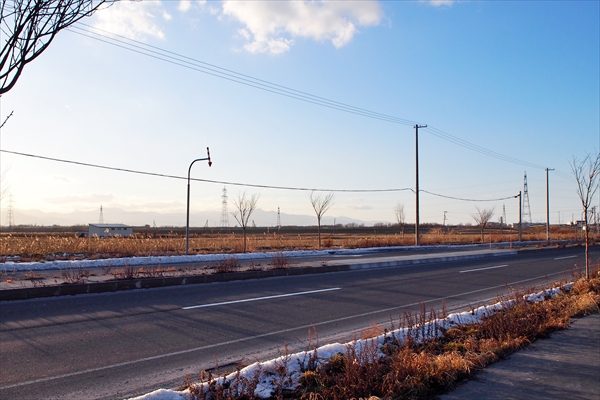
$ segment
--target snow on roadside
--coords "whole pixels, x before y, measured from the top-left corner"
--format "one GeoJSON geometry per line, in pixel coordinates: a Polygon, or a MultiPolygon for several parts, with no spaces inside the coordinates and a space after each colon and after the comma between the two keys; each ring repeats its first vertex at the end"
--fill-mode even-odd
{"type": "MultiPolygon", "coordinates": [[[[242,261],[260,261],[271,260],[275,256],[283,255],[288,258],[306,258],[336,255],[364,255],[377,252],[415,250],[416,246],[392,246],[384,247],[349,249],[321,250],[300,250],[277,252],[264,252],[221,254],[199,254],[193,255],[159,256],[130,257],[87,260],[65,260],[30,262],[19,262],[7,261],[0,264],[0,271],[6,272],[42,270],[62,270],[80,268],[95,268],[129,266],[166,265],[197,263],[207,263],[218,262],[233,258],[242,261]]],[[[480,245],[462,245],[456,246],[439,245],[435,246],[419,246],[419,251],[444,248],[459,249],[485,247],[480,245]]]]}
{"type": "MultiPolygon", "coordinates": [[[[310,363],[314,366],[325,364],[336,354],[345,354],[349,351],[353,351],[360,357],[363,351],[372,351],[375,347],[377,356],[384,357],[381,346],[392,341],[400,343],[409,336],[419,342],[441,336],[447,329],[457,326],[475,324],[481,322],[483,318],[515,304],[515,300],[507,300],[479,307],[469,311],[449,314],[446,318],[433,320],[421,325],[417,325],[409,328],[400,328],[372,338],[356,340],[343,344],[337,343],[328,344],[309,351],[303,351],[289,355],[285,355],[265,362],[257,362],[229,375],[215,379],[212,383],[218,385],[226,382],[233,387],[243,384],[240,381],[258,379],[258,384],[255,390],[256,397],[266,399],[273,395],[275,388],[283,384],[283,388],[292,390],[298,386],[303,372],[310,363]],[[281,371],[285,371],[286,375],[282,382],[281,371]]],[[[179,391],[160,389],[128,400],[189,400],[193,398],[189,390],[179,391]]],[[[523,296],[523,299],[529,302],[538,302],[555,297],[562,292],[569,292],[573,286],[572,282],[559,287],[555,287],[523,296]]],[[[208,389],[209,383],[201,383],[196,387],[199,391],[208,389]]]]}

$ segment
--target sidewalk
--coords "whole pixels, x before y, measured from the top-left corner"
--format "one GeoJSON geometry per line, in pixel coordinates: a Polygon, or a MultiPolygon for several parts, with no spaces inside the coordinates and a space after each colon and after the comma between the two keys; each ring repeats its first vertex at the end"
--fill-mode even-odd
{"type": "Polygon", "coordinates": [[[549,338],[539,340],[503,360],[489,366],[475,375],[474,379],[460,384],[454,391],[439,397],[439,400],[514,400],[518,399],[537,400],[563,399],[576,400],[600,400],[600,313],[574,320],[569,329],[552,333],[549,338]]]}

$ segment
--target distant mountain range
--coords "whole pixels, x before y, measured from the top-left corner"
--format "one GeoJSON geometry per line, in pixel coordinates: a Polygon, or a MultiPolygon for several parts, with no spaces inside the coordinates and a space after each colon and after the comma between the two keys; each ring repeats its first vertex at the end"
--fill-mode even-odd
{"type": "MultiPolygon", "coordinates": [[[[92,210],[75,211],[67,213],[47,212],[36,210],[23,210],[15,209],[13,219],[13,225],[38,225],[42,226],[59,225],[63,226],[80,225],[86,225],[90,223],[98,223],[100,215],[98,209],[92,210]]],[[[103,208],[103,223],[121,223],[136,226],[185,226],[185,213],[139,211],[114,208],[103,208]]],[[[207,225],[211,227],[221,227],[221,211],[194,212],[190,214],[190,226],[201,227],[207,225]]],[[[281,225],[306,226],[316,225],[316,215],[307,215],[280,213],[281,225]]],[[[254,220],[255,226],[277,226],[277,212],[258,209],[252,214],[250,226],[254,220]]],[[[362,224],[368,226],[381,222],[386,223],[391,221],[365,221],[342,216],[331,216],[325,215],[322,222],[324,225],[341,224],[362,224]]],[[[230,228],[238,224],[230,213],[228,220],[230,228]]],[[[6,218],[2,218],[1,225],[7,225],[6,218]]]]}

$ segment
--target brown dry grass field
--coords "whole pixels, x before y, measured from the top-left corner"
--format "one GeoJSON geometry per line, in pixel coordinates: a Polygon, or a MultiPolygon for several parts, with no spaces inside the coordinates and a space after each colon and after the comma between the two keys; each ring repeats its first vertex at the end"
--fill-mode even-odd
{"type": "MultiPolygon", "coordinates": [[[[133,237],[117,238],[78,237],[75,232],[23,232],[1,233],[0,238],[0,260],[6,260],[16,256],[22,261],[43,259],[47,260],[71,258],[97,258],[184,254],[185,238],[181,231],[157,233],[140,230],[133,237]]],[[[353,248],[414,245],[414,235],[407,230],[403,235],[396,229],[372,229],[334,231],[323,230],[322,248],[353,248]]],[[[294,232],[275,232],[264,229],[250,230],[248,236],[248,251],[310,250],[318,247],[316,229],[305,228],[294,232]]],[[[230,229],[224,232],[195,230],[190,237],[190,253],[195,254],[220,253],[234,253],[242,251],[242,230],[230,229]]],[[[481,243],[481,237],[477,227],[461,227],[457,228],[425,228],[421,238],[421,244],[462,244],[481,243]]],[[[512,242],[519,240],[516,230],[502,229],[486,230],[484,243],[512,242]]],[[[552,228],[551,236],[552,240],[582,240],[581,231],[572,227],[552,228]]],[[[545,227],[531,227],[523,231],[523,241],[545,240],[545,227]]]]}

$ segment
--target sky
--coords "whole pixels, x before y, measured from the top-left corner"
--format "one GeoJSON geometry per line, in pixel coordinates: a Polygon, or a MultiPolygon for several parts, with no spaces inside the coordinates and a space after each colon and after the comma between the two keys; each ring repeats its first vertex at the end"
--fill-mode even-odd
{"type": "MultiPolygon", "coordinates": [[[[556,169],[550,172],[551,223],[566,223],[578,218],[581,209],[569,163],[600,151],[600,3],[596,1],[481,1],[319,2],[148,1],[120,2],[100,10],[69,31],[62,31],[46,51],[26,67],[16,86],[0,99],[0,120],[14,112],[0,133],[1,150],[184,177],[192,160],[205,157],[209,145],[213,166],[197,161],[190,172],[193,178],[258,185],[347,190],[415,189],[415,123],[429,126],[419,130],[419,189],[452,197],[477,200],[508,198],[495,201],[462,201],[421,193],[421,222],[442,223],[445,210],[448,224],[472,223],[476,208],[494,208],[494,221],[506,213],[509,224],[518,220],[518,200],[511,198],[523,189],[523,176],[526,171],[532,221],[543,222],[546,216],[546,167],[556,169]],[[147,44],[188,58],[162,60],[138,53],[147,44]],[[364,111],[346,112],[332,107],[332,101],[389,116],[382,119],[366,117],[364,111]],[[210,64],[210,74],[189,68],[191,59],[210,64]],[[228,69],[226,79],[210,75],[220,68],[228,69]],[[306,93],[326,100],[306,102],[306,93]],[[267,91],[255,87],[266,83],[272,84],[267,91]],[[273,93],[285,87],[287,96],[273,93]]],[[[98,222],[101,205],[104,222],[158,225],[185,225],[186,180],[133,174],[43,160],[4,152],[0,156],[2,201],[0,205],[1,224],[32,224],[82,224],[98,222]]],[[[229,225],[234,226],[234,201],[244,193],[259,196],[256,225],[275,226],[278,206],[282,224],[316,224],[307,191],[255,188],[218,183],[191,182],[191,226],[221,226],[222,188],[227,188],[229,225]]],[[[409,190],[390,192],[337,192],[323,222],[395,222],[394,209],[403,204],[407,222],[414,222],[416,196],[409,190]]]]}

